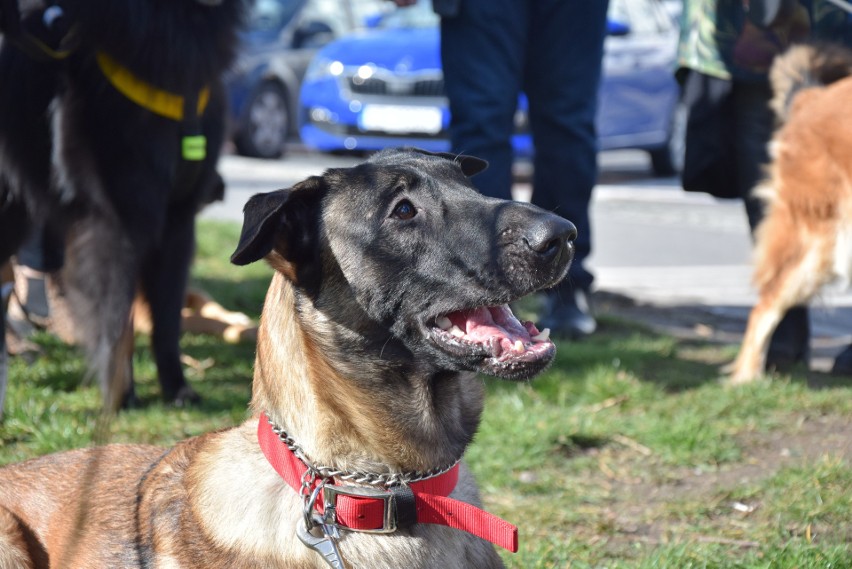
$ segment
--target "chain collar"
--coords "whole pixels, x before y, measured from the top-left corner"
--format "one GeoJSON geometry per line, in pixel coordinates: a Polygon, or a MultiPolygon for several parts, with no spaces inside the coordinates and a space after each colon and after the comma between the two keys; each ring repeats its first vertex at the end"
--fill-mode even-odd
{"type": "Polygon", "coordinates": [[[316,465],[309,460],[304,451],[284,429],[273,422],[271,418],[265,415],[273,431],[284,444],[304,463],[308,470],[303,478],[303,492],[306,484],[310,485],[317,479],[326,480],[332,478],[347,482],[372,486],[379,486],[383,487],[403,485],[408,485],[442,475],[451,470],[461,461],[460,457],[450,464],[426,471],[414,471],[394,473],[374,473],[359,471],[345,471],[326,466],[316,465]]]}

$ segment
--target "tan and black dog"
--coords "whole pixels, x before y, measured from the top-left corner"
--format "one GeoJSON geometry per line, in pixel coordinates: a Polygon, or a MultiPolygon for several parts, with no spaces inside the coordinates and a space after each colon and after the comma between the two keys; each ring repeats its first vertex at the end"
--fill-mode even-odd
{"type": "Polygon", "coordinates": [[[477,430],[483,405],[483,385],[476,372],[512,380],[527,380],[550,365],[556,349],[544,331],[515,319],[507,303],[562,280],[571,261],[576,230],[570,222],[530,205],[487,198],[477,193],[466,179],[486,166],[476,158],[391,150],[353,168],[333,169],[288,189],[254,196],[245,207],[245,224],[232,262],[243,265],[264,258],[276,269],[265,303],[259,333],[250,419],[241,426],[184,441],[169,450],[147,446],[115,445],[51,455],[0,470],[0,567],[113,568],[117,567],[174,568],[490,568],[503,566],[490,541],[512,550],[517,547],[516,528],[479,509],[477,485],[460,459],[477,430]]]}

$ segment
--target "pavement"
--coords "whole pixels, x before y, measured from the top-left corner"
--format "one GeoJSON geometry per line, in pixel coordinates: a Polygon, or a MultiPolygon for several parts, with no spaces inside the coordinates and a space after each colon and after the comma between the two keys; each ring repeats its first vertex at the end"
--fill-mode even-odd
{"type": "MultiPolygon", "coordinates": [[[[600,154],[601,175],[591,203],[593,255],[587,260],[595,276],[595,295],[602,308],[647,321],[651,325],[681,336],[695,336],[736,344],[741,337],[749,311],[757,297],[750,283],[751,242],[745,215],[739,200],[717,200],[707,195],[683,192],[676,178],[651,178],[646,156],[642,153],[625,151],[600,154]]],[[[242,206],[252,194],[287,187],[309,176],[322,173],[328,167],[347,167],[363,160],[355,157],[318,155],[295,148],[285,160],[263,161],[227,155],[219,165],[228,186],[226,201],[207,207],[201,217],[241,221],[242,206]]],[[[852,341],[852,295],[847,291],[827,291],[812,304],[812,368],[822,371],[829,369],[834,356],[852,341]]],[[[528,166],[517,165],[515,195],[519,199],[529,199],[528,166]]]]}

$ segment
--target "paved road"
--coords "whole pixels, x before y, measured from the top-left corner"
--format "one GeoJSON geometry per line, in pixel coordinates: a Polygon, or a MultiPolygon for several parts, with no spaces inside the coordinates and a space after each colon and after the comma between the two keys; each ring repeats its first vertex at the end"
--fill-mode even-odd
{"type": "MultiPolygon", "coordinates": [[[[750,284],[750,264],[751,244],[745,217],[739,201],[720,201],[702,194],[689,194],[681,190],[676,179],[651,178],[646,155],[636,152],[613,152],[601,154],[601,178],[593,197],[592,212],[594,253],[588,262],[596,275],[596,289],[627,295],[639,302],[665,307],[699,309],[738,321],[742,327],[756,295],[750,284]]],[[[202,217],[240,221],[242,206],[252,194],[288,186],[330,167],[343,167],[359,163],[359,158],[325,156],[308,153],[296,148],[284,161],[262,161],[230,156],[223,158],[221,169],[228,185],[227,200],[206,209],[202,217]]],[[[828,292],[812,311],[814,334],[829,355],[852,341],[852,295],[847,292],[828,292]]],[[[515,194],[522,199],[529,195],[530,187],[524,180],[525,169],[521,165],[515,194]]]]}

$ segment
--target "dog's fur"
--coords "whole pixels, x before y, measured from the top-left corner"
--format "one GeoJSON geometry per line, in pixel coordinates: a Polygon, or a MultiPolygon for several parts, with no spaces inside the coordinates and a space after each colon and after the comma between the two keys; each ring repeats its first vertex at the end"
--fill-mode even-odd
{"type": "MultiPolygon", "coordinates": [[[[132,346],[130,308],[138,284],[151,306],[154,328],[152,343],[164,398],[181,402],[197,397],[185,381],[179,359],[180,315],[194,242],[194,217],[202,205],[217,198],[223,187],[215,168],[224,134],[225,108],[221,75],[234,58],[246,0],[225,0],[217,6],[195,0],[87,0],[63,2],[73,27],[68,37],[71,56],[61,60],[33,58],[6,37],[0,45],[0,264],[17,251],[33,223],[50,225],[67,234],[67,261],[63,275],[80,340],[86,348],[105,394],[105,405],[113,410],[130,394],[130,361],[120,346],[132,346]],[[94,61],[96,52],[105,52],[146,83],[179,95],[196,94],[205,86],[210,88],[210,100],[199,122],[207,141],[207,155],[195,177],[181,178],[181,123],[155,114],[126,98],[109,83],[94,61]]],[[[38,38],[50,37],[42,22],[43,0],[21,0],[23,27],[38,38]]]]}
{"type": "Polygon", "coordinates": [[[852,96],[852,52],[836,45],[800,45],[792,48],[776,60],[771,71],[774,94],[772,105],[781,123],[771,143],[772,160],[768,180],[755,190],[767,201],[767,213],[756,233],[754,280],[760,297],[751,313],[741,349],[732,370],[731,383],[744,383],[759,377],[764,369],[769,340],[781,318],[789,308],[807,302],[827,284],[849,285],[852,268],[852,115],[848,110],[852,96]]]}
{"type": "MultiPolygon", "coordinates": [[[[87,567],[324,568],[326,563],[294,537],[297,525],[303,523],[302,498],[277,475],[261,453],[256,436],[258,416],[264,411],[291,434],[314,463],[344,470],[379,472],[425,471],[452,462],[462,455],[477,429],[483,404],[483,386],[473,371],[523,381],[545,368],[553,358],[553,343],[526,337],[527,350],[492,353],[494,342],[466,335],[460,339],[437,327],[443,314],[465,327],[474,319],[461,310],[502,305],[541,288],[552,286],[565,276],[573,253],[574,225],[532,205],[483,197],[466,180],[484,165],[470,156],[455,159],[411,151],[385,151],[359,167],[331,170],[287,190],[257,195],[248,202],[240,244],[231,260],[240,265],[265,257],[276,271],[265,301],[258,341],[250,419],[242,426],[184,441],[168,451],[152,447],[117,445],[47,456],[0,470],[0,561],[0,567],[87,567]]],[[[490,543],[448,527],[423,524],[385,536],[342,531],[339,547],[348,567],[471,569],[503,566],[490,543]]],[[[452,497],[474,504],[479,500],[475,482],[465,467],[452,497]]],[[[507,347],[516,339],[498,333],[507,347]]]]}

